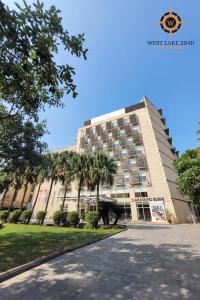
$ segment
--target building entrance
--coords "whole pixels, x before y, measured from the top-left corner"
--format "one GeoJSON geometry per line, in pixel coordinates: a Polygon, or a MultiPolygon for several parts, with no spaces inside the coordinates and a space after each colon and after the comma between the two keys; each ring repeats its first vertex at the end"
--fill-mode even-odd
{"type": "Polygon", "coordinates": [[[138,220],[151,221],[151,214],[150,207],[148,203],[138,203],[136,204],[137,210],[137,212],[138,220]]]}

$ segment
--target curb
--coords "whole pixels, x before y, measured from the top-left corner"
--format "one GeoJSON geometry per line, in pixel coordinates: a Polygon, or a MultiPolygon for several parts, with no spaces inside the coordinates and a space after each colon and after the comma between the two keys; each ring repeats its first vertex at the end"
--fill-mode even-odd
{"type": "Polygon", "coordinates": [[[41,258],[34,260],[28,263],[15,268],[8,271],[4,272],[0,274],[0,283],[1,283],[7,280],[20,274],[38,266],[55,258],[59,257],[59,256],[73,251],[86,246],[97,242],[107,238],[111,237],[124,231],[128,230],[128,228],[123,228],[125,229],[122,229],[118,232],[106,235],[102,237],[94,239],[94,240],[82,243],[65,249],[59,250],[41,258]]]}

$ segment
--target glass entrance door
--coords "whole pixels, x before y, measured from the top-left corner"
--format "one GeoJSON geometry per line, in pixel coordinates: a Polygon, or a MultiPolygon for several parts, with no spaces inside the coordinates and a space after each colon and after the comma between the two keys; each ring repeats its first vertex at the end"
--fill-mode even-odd
{"type": "Polygon", "coordinates": [[[151,215],[150,208],[148,203],[137,203],[136,206],[137,206],[137,210],[138,220],[151,221],[151,215]]]}

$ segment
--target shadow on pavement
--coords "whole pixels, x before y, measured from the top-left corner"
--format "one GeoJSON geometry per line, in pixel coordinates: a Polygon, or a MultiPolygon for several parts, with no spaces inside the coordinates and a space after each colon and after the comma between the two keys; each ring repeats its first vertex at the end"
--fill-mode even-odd
{"type": "Polygon", "coordinates": [[[36,299],[39,300],[75,299],[84,300],[97,299],[110,300],[118,299],[125,300],[129,299],[144,300],[187,299],[191,300],[200,299],[200,256],[186,244],[175,244],[165,243],[154,245],[150,243],[139,244],[138,239],[126,237],[125,232],[118,237],[116,236],[60,257],[17,277],[13,281],[14,283],[5,282],[0,285],[0,299],[3,300],[28,300],[36,299]]]}

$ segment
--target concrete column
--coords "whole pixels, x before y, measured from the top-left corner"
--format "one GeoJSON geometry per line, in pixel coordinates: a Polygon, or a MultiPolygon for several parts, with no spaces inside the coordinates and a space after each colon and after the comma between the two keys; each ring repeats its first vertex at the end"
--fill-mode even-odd
{"type": "Polygon", "coordinates": [[[137,222],[138,220],[136,205],[135,198],[135,194],[134,190],[129,190],[130,195],[130,199],[131,213],[131,221],[133,222],[137,222]]]}

